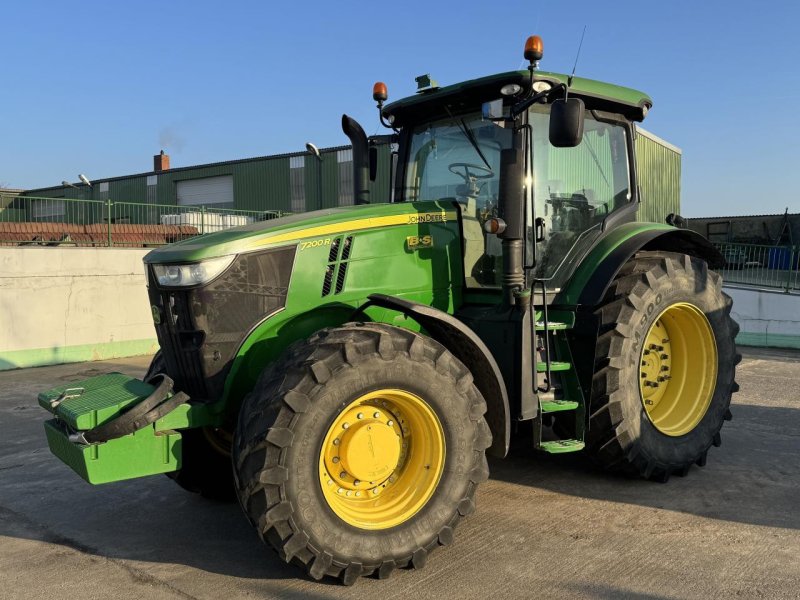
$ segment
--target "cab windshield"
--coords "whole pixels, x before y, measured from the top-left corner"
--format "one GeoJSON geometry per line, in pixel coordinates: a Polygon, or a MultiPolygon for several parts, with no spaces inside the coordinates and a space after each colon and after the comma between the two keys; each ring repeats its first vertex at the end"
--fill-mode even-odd
{"type": "Polygon", "coordinates": [[[404,189],[404,200],[417,201],[451,199],[460,203],[464,235],[465,275],[468,287],[499,286],[501,252],[500,241],[494,236],[484,236],[482,225],[485,220],[496,213],[500,183],[500,152],[512,145],[512,133],[501,124],[485,120],[477,112],[468,115],[450,117],[415,128],[412,133],[405,174],[404,189]]]}
{"type": "Polygon", "coordinates": [[[465,201],[469,198],[479,199],[482,206],[496,203],[499,186],[500,151],[511,144],[510,131],[492,121],[484,121],[478,113],[465,116],[450,118],[426,124],[415,129],[412,135],[405,182],[405,199],[410,201],[450,198],[465,201]]]}

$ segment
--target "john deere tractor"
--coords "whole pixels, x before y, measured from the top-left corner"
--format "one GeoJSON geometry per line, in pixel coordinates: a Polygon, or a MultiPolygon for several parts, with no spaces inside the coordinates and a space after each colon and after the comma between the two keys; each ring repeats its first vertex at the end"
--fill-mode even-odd
{"type": "Polygon", "coordinates": [[[651,98],[637,90],[538,70],[542,41],[534,35],[526,45],[527,68],[442,87],[423,77],[418,94],[386,105],[386,86],[377,83],[373,94],[396,151],[393,189],[371,199],[367,186],[377,155],[357,122],[344,115],[343,128],[353,144],[355,205],[294,215],[201,236],[152,251],[145,258],[150,303],[160,348],[143,382],[117,372],[42,393],[39,402],[55,415],[45,426],[51,450],[92,484],[167,472],[183,487],[213,497],[235,496],[261,539],[314,578],[335,577],[350,585],[363,575],[389,576],[395,568],[422,567],[431,551],[452,542],[456,525],[475,510],[476,488],[489,477],[486,455],[504,458],[512,444],[551,454],[582,452],[603,468],[661,481],[705,463],[710,446],[718,446],[733,394],[737,330],[716,269],[725,259],[700,235],[664,224],[634,222],[639,199],[634,145],[636,126],[651,108],[651,98]]]}

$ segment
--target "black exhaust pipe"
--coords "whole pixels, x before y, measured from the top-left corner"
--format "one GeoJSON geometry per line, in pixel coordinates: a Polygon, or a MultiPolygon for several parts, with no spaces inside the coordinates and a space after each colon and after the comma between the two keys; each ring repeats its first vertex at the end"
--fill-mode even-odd
{"type": "Polygon", "coordinates": [[[343,131],[351,141],[353,152],[354,182],[354,204],[369,204],[369,192],[368,188],[369,168],[369,156],[368,139],[363,129],[358,122],[345,114],[342,117],[342,127],[343,131]]]}

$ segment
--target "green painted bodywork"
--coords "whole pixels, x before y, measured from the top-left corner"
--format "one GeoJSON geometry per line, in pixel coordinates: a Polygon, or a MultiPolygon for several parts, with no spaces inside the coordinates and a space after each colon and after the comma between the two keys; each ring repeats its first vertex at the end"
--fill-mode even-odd
{"type": "Polygon", "coordinates": [[[181,434],[176,431],[158,433],[152,425],[126,436],[112,440],[103,444],[81,445],[69,441],[67,434],[58,420],[52,419],[45,422],[45,430],[50,450],[87,482],[94,484],[105,483],[176,471],[181,468],[181,434]]]}
{"type": "Polygon", "coordinates": [[[604,236],[599,241],[582,260],[569,280],[556,297],[556,303],[560,305],[572,306],[577,305],[581,293],[591,277],[600,265],[618,246],[634,236],[653,230],[664,231],[671,231],[676,229],[665,224],[634,222],[636,223],[626,223],[616,227],[604,236]]]}
{"type": "Polygon", "coordinates": [[[64,422],[71,427],[78,430],[87,430],[113,419],[125,409],[150,395],[154,389],[151,385],[120,373],[111,373],[106,375],[98,376],[82,382],[66,384],[38,394],[38,401],[41,407],[54,413],[64,422]]]}
{"type": "MultiPolygon", "coordinates": [[[[487,86],[495,85],[497,89],[497,97],[500,97],[500,88],[507,83],[522,80],[527,82],[530,76],[528,70],[522,70],[502,73],[457,83],[452,85],[431,89],[397,101],[387,105],[384,110],[384,114],[389,114],[445,96],[455,96],[468,92],[472,89],[487,86]]],[[[645,93],[634,89],[594,80],[578,77],[574,77],[569,91],[576,95],[610,100],[622,105],[633,107],[652,106],[652,99],[645,93]]],[[[543,71],[536,71],[534,80],[543,80],[567,84],[569,75],[543,71]]]]}
{"type": "MultiPolygon", "coordinates": [[[[293,215],[224,230],[191,238],[153,250],[145,256],[144,262],[150,264],[192,262],[210,258],[294,244],[302,240],[311,240],[332,235],[315,235],[314,230],[321,227],[328,227],[364,219],[383,219],[387,217],[456,210],[451,203],[419,202],[415,203],[384,203],[334,208],[293,215]],[[280,241],[280,236],[295,235],[294,241],[280,241]]],[[[374,228],[380,228],[380,223],[376,222],[374,228]]]]}
{"type": "Polygon", "coordinates": [[[112,421],[123,412],[145,399],[155,390],[153,386],[121,373],[112,373],[62,385],[38,394],[39,404],[56,417],[44,423],[50,450],[89,483],[97,484],[174,471],[181,467],[181,434],[175,430],[206,425],[218,419],[207,405],[182,404],[161,419],[130,434],[99,444],[88,445],[70,441],[69,434],[75,431],[85,431],[112,421]]]}
{"type": "MultiPolygon", "coordinates": [[[[265,365],[276,359],[289,344],[325,327],[340,325],[353,318],[354,311],[366,302],[368,294],[381,293],[402,297],[453,313],[462,303],[463,265],[461,255],[461,239],[456,206],[451,202],[417,202],[390,204],[366,205],[320,211],[277,219],[210,234],[154,250],[145,257],[145,263],[195,262],[203,259],[290,245],[297,247],[285,306],[256,326],[245,339],[232,363],[222,398],[211,406],[211,412],[219,416],[214,424],[222,425],[231,419],[243,397],[252,388],[265,365]],[[324,274],[333,240],[349,236],[353,238],[343,291],[322,297],[321,292],[324,274]],[[408,237],[431,236],[431,247],[409,248],[408,237]]],[[[415,322],[398,313],[375,307],[366,310],[367,319],[419,330],[415,322]]],[[[333,263],[334,269],[340,269],[342,260],[333,263]]]]}
{"type": "MultiPolygon", "coordinates": [[[[222,401],[234,407],[252,387],[265,365],[278,357],[289,344],[324,327],[336,326],[353,319],[354,312],[373,292],[393,295],[429,305],[452,314],[462,303],[463,270],[460,229],[454,204],[447,202],[427,202],[368,207],[363,213],[385,216],[396,215],[445,214],[447,221],[412,223],[407,218],[404,224],[385,226],[323,237],[322,239],[353,236],[352,246],[342,293],[320,297],[324,270],[328,263],[330,245],[303,248],[303,241],[318,239],[313,236],[299,242],[285,307],[255,328],[246,339],[233,362],[222,401]],[[432,236],[432,247],[409,249],[407,237],[432,236]]],[[[401,314],[381,308],[374,307],[366,310],[368,319],[411,329],[420,329],[416,323],[401,314]]],[[[341,261],[335,261],[336,268],[341,268],[341,261]]],[[[353,217],[358,211],[348,211],[353,217]]]]}

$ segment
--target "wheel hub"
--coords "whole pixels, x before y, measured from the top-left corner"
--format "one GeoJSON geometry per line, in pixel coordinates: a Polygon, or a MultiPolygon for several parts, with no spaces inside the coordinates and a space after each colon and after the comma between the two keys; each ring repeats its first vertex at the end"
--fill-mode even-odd
{"type": "Polygon", "coordinates": [[[366,529],[383,529],[401,523],[415,514],[431,496],[442,474],[444,465],[444,436],[442,427],[436,415],[421,398],[401,390],[381,390],[366,394],[350,404],[337,416],[329,428],[320,453],[320,484],[327,503],[338,516],[352,525],[366,529]]]}
{"type": "Polygon", "coordinates": [[[660,318],[653,324],[645,341],[645,346],[642,353],[641,369],[640,369],[642,389],[642,394],[645,406],[655,407],[662,399],[671,379],[671,364],[672,346],[665,327],[660,318]]]}
{"type": "Polygon", "coordinates": [[[716,383],[718,360],[716,343],[712,329],[703,311],[690,303],[675,303],[664,310],[652,324],[645,337],[640,359],[640,393],[645,412],[653,425],[663,434],[676,437],[687,434],[695,428],[705,415],[713,396],[716,383]]]}
{"type": "Polygon", "coordinates": [[[397,468],[402,456],[402,431],[397,424],[397,418],[387,408],[361,405],[344,412],[337,421],[341,421],[340,427],[341,433],[331,441],[330,446],[325,451],[325,464],[335,484],[349,490],[365,489],[382,484],[397,468]]]}

